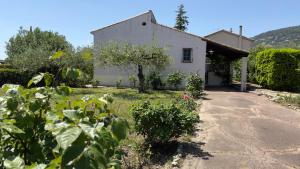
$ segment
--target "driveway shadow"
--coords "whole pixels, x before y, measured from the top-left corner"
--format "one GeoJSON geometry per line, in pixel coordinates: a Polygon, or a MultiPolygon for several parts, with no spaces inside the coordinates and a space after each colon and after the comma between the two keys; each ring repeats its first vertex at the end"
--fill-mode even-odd
{"type": "Polygon", "coordinates": [[[194,142],[182,142],[179,144],[183,146],[183,155],[186,156],[191,155],[193,157],[202,158],[204,160],[210,160],[208,159],[215,156],[212,155],[208,152],[204,151],[201,147],[205,145],[205,143],[203,142],[196,143],[194,142]]]}

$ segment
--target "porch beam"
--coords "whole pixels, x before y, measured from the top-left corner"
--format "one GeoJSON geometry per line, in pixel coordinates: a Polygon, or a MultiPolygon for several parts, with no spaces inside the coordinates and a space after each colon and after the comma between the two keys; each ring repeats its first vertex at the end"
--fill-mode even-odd
{"type": "Polygon", "coordinates": [[[241,89],[239,89],[243,92],[244,92],[248,89],[246,89],[247,77],[247,65],[248,57],[242,57],[241,62],[241,89]]]}

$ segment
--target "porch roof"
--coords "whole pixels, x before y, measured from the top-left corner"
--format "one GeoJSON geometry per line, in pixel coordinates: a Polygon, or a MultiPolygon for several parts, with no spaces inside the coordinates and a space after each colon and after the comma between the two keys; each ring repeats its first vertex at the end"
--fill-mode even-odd
{"type": "Polygon", "coordinates": [[[213,51],[214,56],[216,54],[224,55],[224,56],[229,58],[230,59],[236,59],[244,57],[248,57],[249,52],[241,49],[235,48],[232,47],[218,42],[216,42],[212,40],[206,38],[202,38],[203,40],[207,42],[207,52],[212,51],[213,51]]]}

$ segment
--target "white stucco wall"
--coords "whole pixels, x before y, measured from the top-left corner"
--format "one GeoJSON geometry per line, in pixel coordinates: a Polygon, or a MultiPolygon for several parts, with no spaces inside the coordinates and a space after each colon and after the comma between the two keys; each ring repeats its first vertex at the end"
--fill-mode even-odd
{"type": "MultiPolygon", "coordinates": [[[[93,32],[94,38],[94,45],[97,46],[110,41],[128,42],[134,44],[148,44],[157,43],[159,46],[168,48],[167,52],[171,57],[172,59],[171,64],[161,73],[166,77],[170,73],[179,70],[187,75],[192,72],[195,73],[199,73],[204,80],[205,76],[206,42],[199,37],[193,36],[161,25],[155,24],[151,22],[152,16],[151,12],[145,14],[123,22],[108,27],[97,31],[93,32]],[[192,53],[193,63],[182,63],[182,52],[183,48],[192,48],[192,53]],[[146,26],[141,25],[143,22],[147,22],[146,26]]],[[[105,85],[114,86],[118,79],[122,79],[122,86],[129,86],[128,76],[132,75],[136,75],[137,71],[133,68],[108,67],[106,68],[100,67],[96,64],[94,72],[94,79],[100,80],[101,84],[105,85]]],[[[183,85],[186,83],[184,81],[183,85]]]]}
{"type": "MultiPolygon", "coordinates": [[[[182,71],[187,77],[191,73],[198,73],[204,81],[205,79],[205,71],[206,49],[206,42],[201,39],[201,38],[184,33],[158,24],[153,24],[153,30],[156,42],[161,46],[167,46],[169,55],[172,56],[172,61],[171,65],[167,67],[163,73],[166,77],[168,73],[178,70],[182,71]],[[182,63],[183,52],[183,48],[192,48],[192,63],[182,63]]],[[[182,83],[185,84],[185,82],[182,83]]]]}
{"type": "MultiPolygon", "coordinates": [[[[207,38],[217,42],[220,43],[225,44],[232,47],[237,48],[239,48],[239,36],[233,35],[232,34],[221,31],[211,35],[206,36],[207,38]]],[[[253,42],[247,39],[243,38],[242,38],[242,49],[248,51],[251,47],[252,43],[253,42]]]]}

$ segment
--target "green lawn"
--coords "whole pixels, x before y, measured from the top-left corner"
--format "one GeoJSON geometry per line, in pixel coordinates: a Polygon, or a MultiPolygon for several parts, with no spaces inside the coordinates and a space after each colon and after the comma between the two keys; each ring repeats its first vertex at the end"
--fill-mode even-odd
{"type": "Polygon", "coordinates": [[[144,101],[148,100],[152,102],[166,104],[164,103],[169,103],[173,100],[172,99],[181,94],[182,94],[182,91],[170,91],[166,90],[158,91],[149,91],[148,93],[144,93],[142,94],[137,92],[137,90],[135,89],[126,88],[118,89],[114,87],[105,87],[101,88],[75,88],[74,87],[73,92],[69,98],[71,101],[81,99],[83,96],[88,95],[99,97],[103,96],[105,94],[112,94],[114,101],[112,105],[111,105],[118,116],[125,118],[129,121],[130,124],[132,124],[132,118],[129,112],[129,109],[132,104],[139,101],[144,101]]]}

